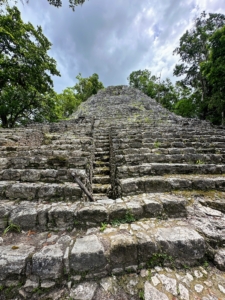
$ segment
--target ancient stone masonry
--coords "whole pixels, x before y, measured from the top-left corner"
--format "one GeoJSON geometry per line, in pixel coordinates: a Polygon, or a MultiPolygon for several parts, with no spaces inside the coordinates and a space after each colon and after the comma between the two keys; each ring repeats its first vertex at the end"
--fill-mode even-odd
{"type": "Polygon", "coordinates": [[[34,124],[24,128],[8,129],[0,129],[0,299],[75,299],[80,300],[161,299],[199,299],[204,300],[225,299],[225,130],[196,119],[184,119],[164,109],[161,105],[138,90],[125,86],[107,87],[81,104],[70,120],[52,124],[34,124]],[[83,183],[93,196],[95,202],[90,202],[73,179],[72,172],[77,174],[83,183]]]}

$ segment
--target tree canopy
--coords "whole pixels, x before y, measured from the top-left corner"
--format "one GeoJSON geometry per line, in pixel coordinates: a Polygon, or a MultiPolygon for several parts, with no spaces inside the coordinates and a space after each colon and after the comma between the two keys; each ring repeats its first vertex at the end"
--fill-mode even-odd
{"type": "Polygon", "coordinates": [[[56,63],[54,59],[48,56],[47,52],[50,48],[51,44],[42,32],[41,27],[34,28],[30,22],[26,24],[22,21],[19,10],[15,7],[11,8],[8,7],[5,14],[0,15],[0,116],[2,127],[12,127],[16,124],[23,124],[30,120],[54,119],[51,113],[54,104],[50,96],[46,102],[45,93],[51,94],[53,91],[53,82],[50,75],[60,76],[59,72],[56,68],[56,63]]]}
{"type": "MultiPolygon", "coordinates": [[[[86,1],[84,0],[67,0],[69,3],[69,7],[73,9],[71,10],[75,10],[75,7],[79,5],[81,5],[86,1]]],[[[54,6],[57,7],[57,8],[62,6],[62,0],[46,0],[50,3],[49,4],[54,6]]],[[[3,4],[9,4],[10,0],[0,0],[0,5],[3,4]]],[[[24,2],[29,3],[29,0],[19,0],[23,3],[24,2]]],[[[16,3],[16,0],[11,1],[15,3],[16,3]]]]}

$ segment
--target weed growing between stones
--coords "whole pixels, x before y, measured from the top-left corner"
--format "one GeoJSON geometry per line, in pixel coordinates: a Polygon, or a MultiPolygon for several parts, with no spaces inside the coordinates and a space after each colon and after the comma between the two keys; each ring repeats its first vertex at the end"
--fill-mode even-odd
{"type": "Polygon", "coordinates": [[[127,211],[127,212],[124,217],[125,218],[118,219],[114,219],[110,222],[108,223],[104,223],[106,222],[101,223],[100,231],[102,232],[107,228],[108,224],[110,224],[114,227],[117,227],[121,225],[122,224],[131,223],[136,221],[136,219],[133,214],[129,211],[127,211]]]}
{"type": "Polygon", "coordinates": [[[148,268],[154,268],[155,266],[159,266],[163,267],[165,264],[169,262],[172,267],[174,267],[174,261],[173,257],[168,255],[169,254],[163,253],[154,253],[152,256],[152,257],[147,263],[148,268]]]}
{"type": "Polygon", "coordinates": [[[155,141],[153,145],[154,145],[155,148],[159,148],[161,145],[162,144],[158,141],[155,141]]]}
{"type": "Polygon", "coordinates": [[[198,160],[197,159],[196,164],[204,164],[204,161],[200,160],[198,160]]]}
{"type": "Polygon", "coordinates": [[[144,293],[144,291],[142,290],[140,290],[138,295],[140,300],[145,300],[144,293]]]}
{"type": "Polygon", "coordinates": [[[115,219],[111,221],[111,225],[116,227],[120,225],[120,224],[131,223],[136,221],[136,220],[133,214],[129,211],[125,214],[125,217],[121,219],[115,219]]]}
{"type": "Polygon", "coordinates": [[[3,234],[4,235],[9,232],[16,232],[20,233],[21,231],[20,226],[12,223],[11,221],[4,231],[3,234]]]}
{"type": "Polygon", "coordinates": [[[103,222],[104,223],[101,223],[100,231],[102,232],[106,229],[108,224],[103,222]]]}

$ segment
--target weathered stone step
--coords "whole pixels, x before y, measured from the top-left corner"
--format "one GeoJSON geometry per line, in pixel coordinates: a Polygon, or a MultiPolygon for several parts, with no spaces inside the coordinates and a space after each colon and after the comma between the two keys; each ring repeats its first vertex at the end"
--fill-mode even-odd
{"type": "Polygon", "coordinates": [[[22,151],[16,152],[18,151],[13,151],[7,152],[9,151],[3,151],[0,153],[2,158],[7,157],[12,158],[17,157],[15,158],[26,157],[31,157],[33,158],[35,156],[45,158],[49,158],[58,157],[60,160],[60,157],[83,157],[90,156],[90,152],[81,150],[70,151],[64,150],[58,150],[44,149],[38,148],[40,149],[33,149],[29,151],[22,151]]]}
{"type": "Polygon", "coordinates": [[[93,171],[94,176],[97,175],[108,175],[110,174],[110,170],[109,167],[106,166],[104,167],[95,168],[93,171]]]}
{"type": "Polygon", "coordinates": [[[137,178],[120,179],[119,184],[121,191],[121,195],[123,196],[135,194],[140,194],[140,192],[146,193],[153,192],[151,193],[158,192],[169,192],[175,190],[212,190],[225,191],[225,176],[209,175],[201,175],[197,176],[189,175],[173,175],[169,176],[145,176],[137,178]]]}
{"type": "Polygon", "coordinates": [[[117,176],[122,179],[132,177],[139,177],[151,175],[155,175],[176,174],[224,174],[225,172],[225,165],[207,164],[202,164],[202,162],[197,163],[199,164],[181,164],[173,163],[175,164],[162,163],[158,163],[144,164],[132,166],[122,166],[117,168],[117,176]]]}
{"type": "MultiPolygon", "coordinates": [[[[109,156],[109,155],[105,155],[101,153],[100,152],[100,156],[99,153],[95,153],[95,160],[105,162],[109,162],[110,157],[109,156]]],[[[107,153],[108,154],[108,152],[104,152],[102,153],[107,153]]]]}
{"type": "Polygon", "coordinates": [[[120,155],[116,155],[115,157],[118,164],[119,165],[125,164],[130,165],[137,165],[144,162],[147,163],[189,163],[191,164],[201,162],[199,163],[211,164],[209,163],[220,164],[224,164],[225,162],[225,155],[221,154],[191,154],[193,153],[187,154],[172,154],[168,155],[160,154],[148,153],[146,154],[142,154],[120,155]]]}
{"type": "Polygon", "coordinates": [[[49,280],[54,282],[60,279],[68,277],[69,273],[75,281],[76,276],[83,274],[86,279],[97,278],[101,278],[108,275],[136,271],[138,267],[143,266],[153,259],[157,254],[165,257],[164,264],[168,266],[190,266],[198,264],[204,259],[207,251],[207,246],[203,237],[199,234],[185,222],[177,221],[169,221],[165,222],[156,220],[151,221],[142,221],[129,225],[124,224],[116,228],[107,228],[102,232],[96,229],[94,233],[84,233],[79,237],[79,233],[63,235],[59,233],[50,235],[49,231],[40,234],[33,232],[25,232],[18,235],[14,234],[13,243],[8,235],[4,236],[2,245],[0,247],[0,278],[1,282],[12,279],[17,280],[23,278],[24,281],[35,279],[42,282],[49,280]]]}
{"type": "Polygon", "coordinates": [[[102,167],[106,166],[109,167],[110,163],[109,165],[109,161],[103,161],[95,160],[93,164],[95,168],[96,167],[102,167]]]}
{"type": "Polygon", "coordinates": [[[92,185],[93,193],[108,193],[106,192],[110,189],[111,185],[112,184],[101,184],[93,183],[92,185]]]}
{"type": "MultiPolygon", "coordinates": [[[[40,290],[42,291],[41,296],[44,299],[64,299],[87,300],[107,300],[105,299],[115,300],[122,299],[127,300],[134,299],[157,300],[182,299],[187,300],[197,299],[210,300],[217,300],[224,299],[225,289],[224,273],[209,264],[202,266],[190,267],[187,269],[179,269],[157,266],[154,268],[141,268],[138,274],[133,274],[125,273],[119,276],[108,276],[103,278],[98,281],[92,280],[83,280],[80,275],[80,281],[73,278],[64,285],[59,287],[55,287],[53,282],[45,281],[39,285],[36,281],[27,280],[25,284],[19,287],[15,286],[10,289],[12,296],[24,295],[28,300],[32,297],[39,298],[40,290]]],[[[3,297],[7,295],[8,287],[6,284],[2,292],[3,297]]]]}
{"type": "Polygon", "coordinates": [[[76,172],[81,180],[87,177],[86,171],[81,169],[72,169],[66,168],[68,169],[58,169],[60,170],[54,169],[5,169],[1,171],[0,172],[0,181],[15,180],[15,181],[28,182],[35,182],[40,181],[44,182],[57,183],[62,182],[60,183],[74,181],[71,175],[72,172],[76,172]]]}
{"type": "Polygon", "coordinates": [[[81,200],[82,193],[79,187],[76,183],[69,182],[65,182],[62,184],[58,183],[44,183],[42,182],[28,183],[16,181],[0,181],[0,199],[22,200],[26,200],[31,201],[31,200],[40,201],[77,201],[81,200]]]}
{"type": "MultiPolygon", "coordinates": [[[[4,158],[0,158],[0,170],[8,168],[9,169],[33,169],[31,168],[40,169],[47,169],[52,168],[56,169],[69,168],[85,168],[89,160],[89,157],[81,155],[79,156],[74,156],[70,157],[66,156],[52,156],[46,157],[40,156],[28,157],[26,156],[22,157],[4,158]]],[[[87,154],[90,156],[90,153],[87,154]]]]}
{"type": "Polygon", "coordinates": [[[104,176],[94,176],[92,180],[93,183],[104,184],[109,184],[110,182],[110,176],[105,175],[107,176],[102,175],[104,176]]]}
{"type": "Polygon", "coordinates": [[[26,230],[30,229],[35,230],[55,230],[87,228],[95,226],[100,226],[103,222],[108,223],[112,223],[116,220],[119,222],[126,222],[138,220],[142,218],[157,218],[161,219],[174,218],[187,218],[187,199],[184,197],[160,193],[156,194],[142,194],[135,196],[126,197],[122,200],[120,199],[115,200],[109,199],[103,194],[94,194],[94,198],[98,202],[88,203],[78,201],[74,203],[70,202],[59,202],[40,204],[36,202],[0,200],[0,231],[2,231],[11,223],[19,226],[22,230],[26,230]]]}

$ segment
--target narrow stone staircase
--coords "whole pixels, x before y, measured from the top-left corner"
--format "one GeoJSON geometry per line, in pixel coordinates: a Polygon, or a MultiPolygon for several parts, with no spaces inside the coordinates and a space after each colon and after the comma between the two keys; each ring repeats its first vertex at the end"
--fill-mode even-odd
{"type": "Polygon", "coordinates": [[[98,130],[94,130],[94,147],[95,151],[94,155],[93,172],[92,185],[93,195],[94,199],[104,199],[108,198],[108,194],[109,194],[111,186],[110,175],[110,152],[109,137],[109,133],[108,129],[100,128],[96,129],[98,130]]]}

